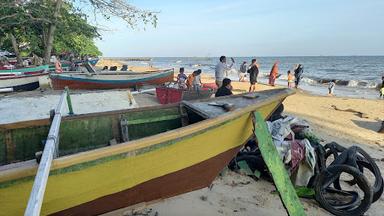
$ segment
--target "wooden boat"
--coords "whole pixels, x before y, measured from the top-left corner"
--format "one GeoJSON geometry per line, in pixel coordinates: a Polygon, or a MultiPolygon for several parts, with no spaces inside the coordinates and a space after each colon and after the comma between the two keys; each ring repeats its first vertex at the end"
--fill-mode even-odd
{"type": "Polygon", "coordinates": [[[0,70],[0,77],[3,76],[8,76],[25,75],[37,74],[42,73],[48,71],[48,65],[43,65],[41,66],[29,67],[12,69],[8,69],[0,70]]]}
{"type": "Polygon", "coordinates": [[[170,70],[165,70],[154,73],[133,75],[117,74],[112,75],[106,74],[51,74],[50,77],[52,84],[53,88],[57,90],[62,89],[67,86],[71,89],[106,89],[127,88],[139,86],[144,85],[159,85],[164,83],[173,81],[174,73],[174,69],[168,69],[170,70]]]}
{"type": "MultiPolygon", "coordinates": [[[[262,92],[231,96],[167,105],[65,117],[61,120],[58,158],[53,161],[45,192],[41,211],[41,215],[97,215],[140,203],[162,199],[209,186],[214,179],[236,154],[239,150],[253,135],[252,111],[258,111],[266,119],[292,91],[288,89],[275,89],[262,92]],[[212,101],[217,104],[229,103],[234,105],[234,109],[228,112],[218,106],[211,106],[212,101]],[[121,144],[111,144],[112,139],[121,144]]],[[[4,166],[0,166],[0,215],[21,215],[25,210],[37,168],[35,153],[42,150],[42,140],[46,139],[50,125],[50,119],[36,120],[0,125],[0,163],[4,166]]]]}
{"type": "Polygon", "coordinates": [[[40,73],[25,75],[18,75],[4,76],[0,76],[0,89],[6,89],[11,88],[13,92],[14,91],[30,91],[39,88],[40,84],[39,83],[39,78],[44,76],[48,76],[48,72],[40,72],[40,73]]]}

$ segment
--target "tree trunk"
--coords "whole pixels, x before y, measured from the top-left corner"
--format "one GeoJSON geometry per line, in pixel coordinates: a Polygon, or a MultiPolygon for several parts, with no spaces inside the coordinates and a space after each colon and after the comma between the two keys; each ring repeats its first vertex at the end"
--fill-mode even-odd
{"type": "Polygon", "coordinates": [[[48,34],[46,39],[44,53],[44,62],[45,64],[49,64],[51,53],[53,47],[54,33],[56,28],[57,20],[60,14],[60,10],[63,2],[63,0],[56,0],[55,10],[53,16],[53,21],[49,26],[48,34]]]}
{"type": "Polygon", "coordinates": [[[18,65],[22,65],[22,59],[20,55],[18,44],[15,37],[12,33],[9,33],[9,37],[10,37],[13,48],[15,54],[17,59],[17,63],[18,65]]]}

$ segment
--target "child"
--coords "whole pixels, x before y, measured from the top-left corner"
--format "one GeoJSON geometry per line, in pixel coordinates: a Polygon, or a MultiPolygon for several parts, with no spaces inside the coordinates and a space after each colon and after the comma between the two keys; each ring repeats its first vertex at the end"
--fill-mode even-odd
{"type": "Polygon", "coordinates": [[[293,84],[295,80],[295,78],[293,74],[292,74],[290,70],[289,69],[287,73],[288,75],[288,88],[293,88],[294,87],[293,84]]]}
{"type": "Polygon", "coordinates": [[[199,69],[193,72],[194,76],[193,84],[193,88],[195,91],[199,91],[202,85],[201,81],[201,77],[200,75],[202,71],[200,70],[202,69],[199,69]]]}
{"type": "Polygon", "coordinates": [[[186,81],[188,77],[184,74],[184,68],[182,68],[184,67],[180,68],[179,73],[177,77],[177,83],[179,88],[181,89],[185,89],[187,88],[187,84],[186,86],[185,81],[186,81]]]}
{"type": "Polygon", "coordinates": [[[192,73],[189,75],[188,76],[186,83],[188,90],[191,90],[193,86],[194,76],[196,74],[192,73]]]}
{"type": "Polygon", "coordinates": [[[328,93],[329,96],[334,96],[334,93],[333,95],[334,91],[334,88],[336,84],[334,83],[337,81],[333,80],[329,83],[328,88],[329,92],[328,93]]]}

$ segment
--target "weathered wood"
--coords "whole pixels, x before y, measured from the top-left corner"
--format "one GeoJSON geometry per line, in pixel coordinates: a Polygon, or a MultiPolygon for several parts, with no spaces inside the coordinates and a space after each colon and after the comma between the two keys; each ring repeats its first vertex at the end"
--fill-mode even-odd
{"type": "Polygon", "coordinates": [[[188,115],[186,110],[180,103],[179,107],[179,111],[181,118],[181,123],[182,127],[187,126],[189,123],[188,115]]]}
{"type": "Polygon", "coordinates": [[[384,133],[384,121],[382,121],[381,126],[381,127],[378,132],[379,133],[384,133]]]}
{"type": "Polygon", "coordinates": [[[5,135],[6,153],[6,162],[9,163],[13,162],[15,159],[15,147],[16,149],[14,142],[12,142],[12,132],[10,130],[6,130],[8,131],[5,131],[5,135]]]}
{"type": "Polygon", "coordinates": [[[154,118],[143,119],[129,120],[128,125],[134,125],[138,124],[151,123],[163,121],[178,119],[180,118],[180,115],[169,115],[167,116],[161,116],[154,118]]]}
{"type": "Polygon", "coordinates": [[[128,123],[127,119],[122,118],[120,121],[121,133],[123,142],[128,142],[129,140],[129,136],[128,123]]]}
{"type": "Polygon", "coordinates": [[[261,154],[272,176],[277,189],[280,195],[280,197],[286,209],[288,214],[294,216],[298,216],[305,215],[305,213],[287,172],[274,144],[271,136],[268,130],[267,125],[264,120],[261,114],[257,112],[254,112],[254,133],[256,136],[261,154]]]}

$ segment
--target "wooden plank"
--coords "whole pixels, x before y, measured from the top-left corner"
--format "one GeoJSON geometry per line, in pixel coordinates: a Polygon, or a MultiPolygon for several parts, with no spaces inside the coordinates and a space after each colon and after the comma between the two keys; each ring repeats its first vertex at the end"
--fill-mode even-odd
{"type": "Polygon", "coordinates": [[[5,135],[6,153],[6,163],[10,163],[14,161],[15,159],[15,144],[12,139],[12,132],[11,130],[7,130],[5,131],[5,135]]]}
{"type": "Polygon", "coordinates": [[[178,119],[180,118],[180,115],[176,114],[178,115],[174,115],[162,116],[152,118],[144,119],[129,120],[128,123],[128,125],[134,125],[138,124],[151,123],[163,121],[178,119]]]}
{"type": "Polygon", "coordinates": [[[267,125],[264,120],[261,114],[257,112],[254,112],[254,133],[257,139],[259,148],[261,152],[263,158],[272,176],[277,189],[280,195],[280,197],[286,209],[288,214],[294,216],[298,216],[305,215],[305,213],[287,172],[276,148],[272,140],[272,138],[268,130],[267,125]]]}

